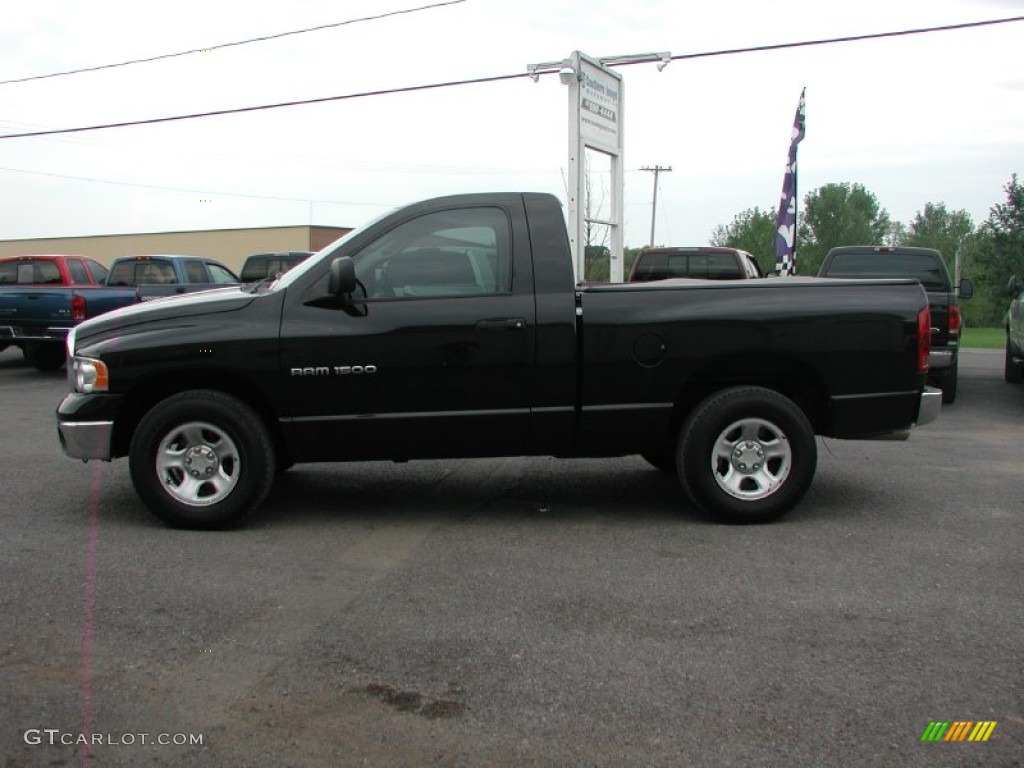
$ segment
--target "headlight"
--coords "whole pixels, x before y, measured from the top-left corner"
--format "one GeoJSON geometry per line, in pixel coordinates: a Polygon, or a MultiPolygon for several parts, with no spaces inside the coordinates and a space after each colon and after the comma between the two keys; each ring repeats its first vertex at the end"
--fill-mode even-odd
{"type": "Polygon", "coordinates": [[[109,382],[107,366],[101,360],[82,357],[73,357],[69,369],[71,384],[74,391],[87,394],[95,392],[107,391],[109,382]]]}
{"type": "Polygon", "coordinates": [[[76,327],[72,327],[66,338],[66,348],[67,356],[69,359],[74,357],[76,340],[76,327]]]}

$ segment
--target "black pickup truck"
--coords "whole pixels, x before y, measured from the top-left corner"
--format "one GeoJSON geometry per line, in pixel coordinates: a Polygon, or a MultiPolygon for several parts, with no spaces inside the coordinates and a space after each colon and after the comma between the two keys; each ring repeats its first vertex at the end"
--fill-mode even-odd
{"type": "Polygon", "coordinates": [[[960,334],[962,322],[958,300],[970,298],[973,294],[973,283],[965,277],[958,286],[954,286],[942,255],[937,249],[903,246],[840,246],[829,250],[820,268],[817,276],[825,277],[869,279],[902,277],[919,280],[927,293],[931,315],[931,346],[929,383],[941,390],[943,403],[954,403],[958,393],[958,363],[960,334]]]}
{"type": "Polygon", "coordinates": [[[925,385],[931,328],[925,291],[914,281],[739,280],[719,282],[680,280],[581,287],[575,282],[563,214],[557,198],[540,193],[493,193],[433,199],[398,210],[353,233],[274,280],[130,307],[80,324],[69,336],[71,391],[57,409],[58,434],[67,455],[84,460],[127,456],[135,489],[153,513],[172,525],[211,529],[237,524],[264,499],[277,473],[298,462],[509,456],[604,457],[637,454],[678,476],[695,504],[720,520],[765,523],[793,508],[810,486],[817,462],[815,434],[844,438],[894,438],[937,417],[941,394],[925,385]]]}

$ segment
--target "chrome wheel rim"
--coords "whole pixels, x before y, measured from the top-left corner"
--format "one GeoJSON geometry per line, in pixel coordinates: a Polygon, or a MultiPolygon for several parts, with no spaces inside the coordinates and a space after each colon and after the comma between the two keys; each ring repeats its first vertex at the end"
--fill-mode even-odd
{"type": "Polygon", "coordinates": [[[768,497],[782,487],[792,467],[793,457],[792,448],[786,434],[774,422],[758,418],[744,418],[731,424],[720,433],[714,444],[711,459],[711,468],[716,481],[721,489],[734,498],[745,501],[754,501],[768,497]]]}
{"type": "Polygon", "coordinates": [[[162,439],[157,450],[155,466],[158,477],[164,490],[178,502],[193,507],[209,506],[225,499],[236,486],[241,468],[240,455],[236,444],[224,430],[208,422],[190,422],[174,427],[162,439]]]}

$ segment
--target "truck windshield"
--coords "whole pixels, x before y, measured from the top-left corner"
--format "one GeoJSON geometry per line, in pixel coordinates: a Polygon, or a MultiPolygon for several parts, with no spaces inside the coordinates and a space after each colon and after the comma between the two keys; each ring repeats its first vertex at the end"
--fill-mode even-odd
{"type": "Polygon", "coordinates": [[[824,276],[835,278],[905,278],[918,279],[927,290],[949,291],[949,283],[944,266],[937,258],[929,254],[873,253],[844,253],[835,255],[824,276]]]}

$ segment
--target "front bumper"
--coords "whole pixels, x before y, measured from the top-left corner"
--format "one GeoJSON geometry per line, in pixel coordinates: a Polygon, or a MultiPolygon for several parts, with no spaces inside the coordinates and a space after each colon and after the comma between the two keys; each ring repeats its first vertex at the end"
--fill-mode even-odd
{"type": "Polygon", "coordinates": [[[98,421],[96,422],[58,422],[58,428],[59,438],[62,449],[67,456],[84,460],[97,459],[109,461],[112,457],[112,442],[114,425],[112,421],[98,421]]]}
{"type": "Polygon", "coordinates": [[[63,451],[67,456],[84,460],[98,459],[107,460],[114,458],[114,432],[115,418],[121,404],[121,396],[103,393],[91,394],[72,393],[67,395],[58,407],[57,414],[58,437],[63,451]]]}

